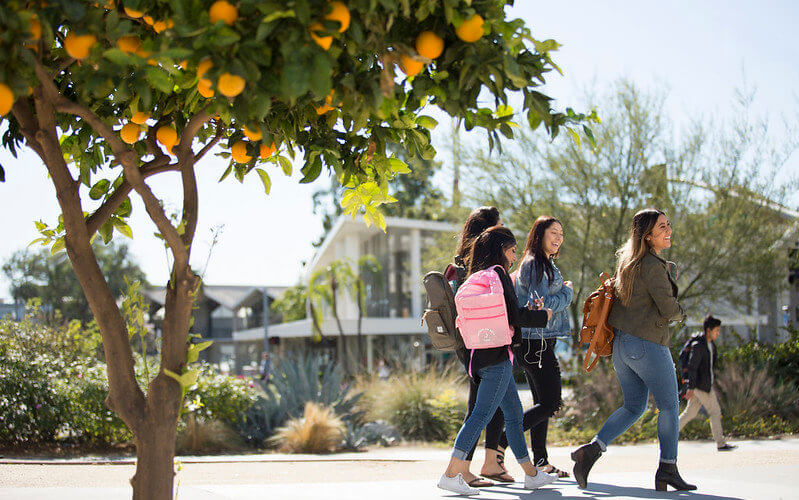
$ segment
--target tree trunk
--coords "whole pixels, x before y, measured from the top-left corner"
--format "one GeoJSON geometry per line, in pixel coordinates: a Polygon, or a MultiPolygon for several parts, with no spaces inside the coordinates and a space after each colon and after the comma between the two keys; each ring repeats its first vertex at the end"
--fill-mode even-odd
{"type": "Polygon", "coordinates": [[[174,459],[176,432],[176,426],[174,421],[165,422],[158,419],[152,419],[143,429],[136,439],[137,460],[136,465],[136,472],[131,481],[133,488],[133,500],[169,500],[173,499],[174,467],[174,459]]]}

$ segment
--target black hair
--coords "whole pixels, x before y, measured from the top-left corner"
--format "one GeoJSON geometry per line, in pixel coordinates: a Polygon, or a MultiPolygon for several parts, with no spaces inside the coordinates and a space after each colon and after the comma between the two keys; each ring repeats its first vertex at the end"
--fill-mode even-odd
{"type": "Polygon", "coordinates": [[[703,330],[706,334],[708,330],[721,326],[722,322],[718,319],[709,314],[703,319],[703,330]]]}
{"type": "Polygon", "coordinates": [[[468,260],[471,254],[472,246],[474,241],[481,233],[487,229],[497,225],[500,218],[499,210],[495,207],[491,206],[482,206],[472,211],[465,222],[461,232],[456,255],[454,260],[455,264],[468,268],[468,260]]]}
{"type": "Polygon", "coordinates": [[[510,247],[516,245],[516,240],[512,232],[508,229],[502,226],[494,226],[484,231],[475,239],[472,248],[472,252],[469,261],[469,275],[496,265],[500,265],[507,271],[510,266],[505,257],[504,252],[510,247]]]}

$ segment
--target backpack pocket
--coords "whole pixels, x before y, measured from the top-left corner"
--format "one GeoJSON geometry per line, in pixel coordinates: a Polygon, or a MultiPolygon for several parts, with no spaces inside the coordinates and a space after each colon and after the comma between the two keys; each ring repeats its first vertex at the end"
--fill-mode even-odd
{"type": "Polygon", "coordinates": [[[450,332],[448,326],[444,321],[440,311],[433,309],[426,309],[422,319],[427,324],[429,336],[435,349],[446,351],[451,351],[457,349],[457,342],[455,338],[455,332],[450,332]]]}

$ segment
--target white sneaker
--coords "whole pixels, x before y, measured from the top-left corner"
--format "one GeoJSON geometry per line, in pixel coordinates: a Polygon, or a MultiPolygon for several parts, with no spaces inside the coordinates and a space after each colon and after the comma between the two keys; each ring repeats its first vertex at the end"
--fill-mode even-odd
{"type": "Polygon", "coordinates": [[[463,495],[476,495],[480,493],[479,490],[471,487],[465,482],[461,473],[459,473],[454,477],[448,477],[443,473],[437,485],[437,486],[442,489],[463,495]]]}
{"type": "Polygon", "coordinates": [[[557,477],[543,472],[538,470],[538,473],[534,476],[525,475],[524,488],[527,489],[534,489],[551,484],[556,481],[557,477]]]}

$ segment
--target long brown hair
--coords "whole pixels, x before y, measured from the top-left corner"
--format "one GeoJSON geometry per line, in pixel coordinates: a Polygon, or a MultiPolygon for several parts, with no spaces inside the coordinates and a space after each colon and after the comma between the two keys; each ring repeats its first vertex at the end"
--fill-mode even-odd
{"type": "Polygon", "coordinates": [[[632,295],[634,280],[640,270],[642,258],[650,251],[650,246],[646,239],[651,233],[661,215],[666,215],[663,211],[651,208],[639,211],[634,215],[630,229],[630,235],[628,239],[616,252],[617,262],[616,273],[614,283],[614,288],[617,296],[623,305],[629,305],[632,295]]]}
{"type": "Polygon", "coordinates": [[[461,232],[458,247],[454,261],[458,265],[468,269],[470,257],[474,240],[484,231],[498,224],[500,217],[499,211],[496,207],[490,206],[484,206],[473,210],[465,222],[461,232]]]}
{"type": "Polygon", "coordinates": [[[507,271],[510,265],[505,256],[505,251],[510,247],[516,245],[516,240],[512,232],[508,229],[502,226],[494,226],[481,233],[473,242],[472,253],[469,259],[469,275],[496,265],[500,265],[507,271]]]}
{"type": "MultiPolygon", "coordinates": [[[[543,248],[543,241],[546,230],[555,223],[562,224],[558,219],[550,216],[542,215],[536,219],[528,234],[527,241],[523,256],[522,261],[533,259],[537,278],[536,285],[542,281],[545,272],[550,282],[554,279],[554,268],[549,255],[546,254],[543,248]]],[[[551,258],[556,258],[559,252],[551,258]]]]}

